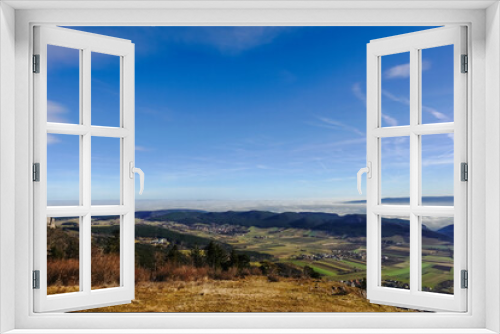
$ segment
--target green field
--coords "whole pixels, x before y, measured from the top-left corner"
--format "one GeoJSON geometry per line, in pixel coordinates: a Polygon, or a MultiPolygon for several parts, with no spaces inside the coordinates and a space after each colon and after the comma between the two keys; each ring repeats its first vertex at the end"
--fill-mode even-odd
{"type": "MultiPolygon", "coordinates": [[[[249,251],[268,254],[277,262],[288,263],[300,268],[309,266],[329,280],[343,280],[360,279],[366,277],[366,267],[365,258],[360,256],[366,253],[366,238],[344,238],[330,235],[324,231],[320,231],[292,228],[261,228],[253,226],[233,234],[223,234],[209,228],[201,230],[175,223],[155,222],[143,221],[137,218],[135,222],[157,228],[163,226],[171,231],[165,236],[189,235],[196,238],[214,239],[242,251],[249,251]],[[336,258],[331,257],[336,254],[336,258]]],[[[450,285],[453,280],[453,245],[447,242],[436,239],[423,238],[422,243],[422,286],[431,291],[452,292],[450,285]]],[[[404,283],[409,283],[410,272],[409,263],[409,241],[398,235],[383,238],[382,253],[382,280],[392,280],[404,283]]],[[[92,233],[99,233],[117,224],[117,219],[93,221],[92,233]]],[[[76,234],[78,220],[69,220],[63,221],[56,221],[56,225],[66,228],[76,234]]]]}

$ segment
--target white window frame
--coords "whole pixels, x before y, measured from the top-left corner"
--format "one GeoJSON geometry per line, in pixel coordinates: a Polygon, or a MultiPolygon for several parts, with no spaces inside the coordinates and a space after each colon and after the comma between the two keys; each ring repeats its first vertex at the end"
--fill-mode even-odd
{"type": "Polygon", "coordinates": [[[34,290],[34,312],[70,311],[128,303],[135,297],[135,260],[134,256],[135,214],[135,181],[131,177],[135,158],[134,67],[134,44],[127,40],[56,27],[36,26],[34,30],[34,53],[39,56],[39,72],[33,75],[34,91],[34,142],[33,146],[34,162],[39,163],[39,181],[33,184],[34,202],[34,248],[33,256],[34,270],[39,270],[39,288],[34,290]],[[78,50],[80,73],[79,80],[80,104],[80,124],[55,123],[47,121],[47,45],[54,45],[78,50]],[[79,292],[47,295],[47,230],[45,222],[47,217],[79,217],[79,292]],[[61,134],[79,136],[79,169],[80,173],[79,204],[72,206],[47,206],[47,134],[61,134]],[[119,286],[110,288],[92,290],[91,273],[91,224],[92,216],[113,216],[120,216],[120,279],[119,286]],[[119,57],[120,106],[115,112],[119,118],[119,127],[97,126],[91,123],[91,82],[92,78],[91,59],[93,51],[119,57]],[[91,190],[92,138],[115,138],[120,141],[119,147],[120,165],[120,201],[118,205],[92,205],[91,190]]]}
{"type": "Polygon", "coordinates": [[[0,243],[0,296],[0,331],[15,329],[14,333],[35,333],[45,329],[51,332],[77,333],[77,329],[88,329],[89,333],[103,333],[113,330],[130,333],[142,332],[146,329],[164,329],[163,332],[201,332],[205,331],[218,332],[251,332],[392,333],[489,333],[500,332],[500,293],[499,226],[500,177],[498,170],[500,159],[499,114],[500,100],[497,93],[500,89],[500,14],[497,1],[437,1],[427,2],[407,1],[389,2],[381,1],[359,2],[348,1],[324,2],[319,1],[222,3],[217,1],[180,3],[176,2],[136,2],[80,1],[76,2],[10,1],[0,3],[0,68],[2,72],[0,79],[0,139],[0,178],[2,185],[0,192],[0,243]],[[469,36],[470,75],[468,79],[469,133],[468,151],[470,158],[469,206],[468,211],[471,241],[468,250],[469,284],[468,295],[469,307],[467,313],[403,314],[323,313],[261,314],[33,314],[31,279],[32,260],[28,261],[32,242],[32,187],[30,177],[32,150],[32,111],[30,62],[33,24],[78,25],[339,25],[407,25],[429,25],[464,24],[468,26],[469,36]],[[15,193],[14,210],[10,209],[12,193],[15,193]],[[14,181],[10,180],[15,169],[14,181]],[[485,265],[487,253],[489,264],[485,265]],[[15,12],[10,6],[19,8],[15,12]],[[127,5],[135,9],[124,9],[127,5]]]}
{"type": "Polygon", "coordinates": [[[466,27],[458,26],[442,27],[374,40],[367,45],[367,160],[371,175],[367,180],[367,297],[371,302],[427,310],[455,311],[462,312],[467,310],[467,290],[461,287],[461,270],[467,270],[467,197],[467,182],[461,180],[461,163],[467,163],[467,131],[466,127],[467,105],[467,77],[469,73],[462,73],[461,60],[467,53],[466,27]],[[453,258],[454,276],[454,295],[422,291],[422,225],[421,216],[441,217],[453,217],[454,225],[454,254],[453,258]],[[453,45],[453,60],[454,122],[426,124],[422,124],[422,50],[446,45],[453,45]],[[421,136],[425,135],[454,133],[454,151],[453,176],[454,202],[453,206],[435,206],[425,205],[421,202],[422,192],[421,136]],[[410,235],[409,239],[410,285],[409,289],[400,289],[384,287],[381,283],[382,272],[381,263],[382,228],[381,216],[401,216],[409,218],[410,235]],[[403,53],[408,52],[410,60],[409,124],[398,126],[382,126],[382,60],[384,56],[403,53]],[[382,139],[391,137],[406,137],[409,142],[409,193],[410,203],[406,205],[389,205],[381,203],[383,182],[381,177],[382,159],[382,139]]]}

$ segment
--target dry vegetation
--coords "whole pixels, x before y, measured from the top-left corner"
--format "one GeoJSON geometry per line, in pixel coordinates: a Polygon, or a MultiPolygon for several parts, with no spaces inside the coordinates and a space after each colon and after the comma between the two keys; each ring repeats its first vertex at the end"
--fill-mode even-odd
{"type": "MultiPolygon", "coordinates": [[[[282,279],[278,282],[271,282],[264,276],[249,276],[236,281],[228,280],[213,280],[206,278],[202,280],[188,282],[180,281],[158,282],[144,282],[136,285],[136,299],[129,304],[88,310],[81,312],[401,312],[406,310],[393,307],[372,304],[364,298],[361,289],[346,287],[347,295],[332,295],[332,286],[338,286],[342,284],[323,281],[317,281],[306,279],[282,279]]],[[[52,287],[50,289],[64,289],[52,287]]],[[[71,291],[75,289],[65,288],[71,291]]]]}
{"type": "MultiPolygon", "coordinates": [[[[136,267],[136,298],[130,304],[87,310],[81,312],[401,312],[405,310],[393,307],[372,304],[365,298],[363,290],[346,286],[342,283],[310,278],[288,278],[272,275],[265,276],[258,272],[247,271],[242,274],[234,268],[224,271],[206,267],[197,268],[189,265],[173,265],[166,262],[162,267],[152,270],[136,267]]],[[[50,283],[48,289],[48,294],[57,294],[78,291],[77,281],[73,279],[78,271],[78,261],[68,259],[49,262],[50,283]]],[[[101,254],[93,265],[92,272],[94,286],[101,288],[118,286],[119,276],[115,273],[119,268],[117,254],[101,254]]]]}

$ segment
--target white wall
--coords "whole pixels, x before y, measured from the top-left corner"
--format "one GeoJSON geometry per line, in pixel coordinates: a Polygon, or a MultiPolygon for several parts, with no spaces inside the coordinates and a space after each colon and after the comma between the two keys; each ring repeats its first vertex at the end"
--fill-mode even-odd
{"type": "MultiPolygon", "coordinates": [[[[486,19],[486,66],[487,70],[486,81],[486,167],[485,173],[487,178],[486,189],[486,217],[491,220],[486,224],[486,246],[490,251],[486,265],[486,278],[494,277],[497,283],[500,276],[500,248],[498,242],[500,231],[500,175],[499,171],[500,161],[500,67],[499,59],[500,53],[500,7],[497,3],[487,8],[486,19]]],[[[486,328],[500,333],[500,284],[488,284],[486,296],[487,305],[486,312],[486,328]]]]}
{"type": "Polygon", "coordinates": [[[14,254],[14,240],[13,236],[15,232],[14,217],[15,207],[14,203],[15,193],[14,173],[15,161],[14,141],[15,135],[14,131],[15,125],[14,101],[15,93],[14,85],[15,53],[15,11],[8,5],[0,2],[0,130],[0,252],[2,256],[0,256],[0,333],[14,328],[14,273],[14,260],[11,256],[6,262],[3,254],[14,254]]]}

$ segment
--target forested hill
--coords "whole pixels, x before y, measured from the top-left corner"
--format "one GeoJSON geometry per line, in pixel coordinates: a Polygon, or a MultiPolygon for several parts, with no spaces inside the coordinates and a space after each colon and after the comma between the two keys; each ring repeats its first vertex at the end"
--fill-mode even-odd
{"type": "MultiPolygon", "coordinates": [[[[332,213],[302,212],[291,212],[277,213],[266,211],[250,211],[238,212],[234,211],[220,212],[210,212],[190,210],[164,210],[160,211],[142,211],[136,212],[136,218],[154,221],[173,221],[187,225],[204,224],[251,226],[266,228],[272,227],[283,228],[296,228],[325,231],[334,235],[349,237],[362,237],[366,235],[366,215],[360,214],[340,215],[332,213]]],[[[408,220],[384,218],[382,222],[383,237],[389,237],[395,235],[409,236],[409,225],[408,220]]],[[[448,234],[430,230],[424,226],[423,232],[423,236],[431,238],[437,238],[443,240],[451,240],[452,237],[448,234]]]]}

